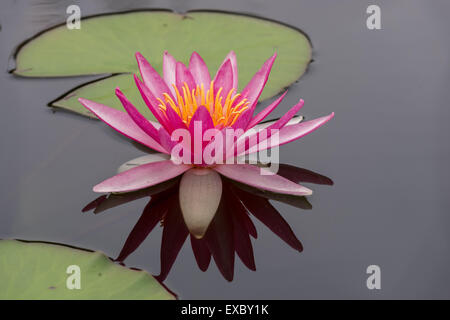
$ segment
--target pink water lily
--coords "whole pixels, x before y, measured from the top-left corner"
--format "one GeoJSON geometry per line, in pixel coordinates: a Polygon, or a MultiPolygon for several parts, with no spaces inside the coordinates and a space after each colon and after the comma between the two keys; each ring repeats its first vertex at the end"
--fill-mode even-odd
{"type": "Polygon", "coordinates": [[[226,129],[241,130],[242,133],[233,144],[241,153],[231,153],[232,157],[258,152],[294,141],[314,131],[333,117],[335,113],[306,122],[300,122],[302,118],[294,116],[304,104],[302,99],[277,121],[261,123],[282,101],[284,94],[263,110],[255,115],[255,109],[259,98],[268,79],[276,54],[267,60],[240,93],[237,93],[238,79],[236,55],[232,50],[226,57],[212,80],[205,62],[196,51],[191,56],[188,67],[173,58],[169,53],[164,52],[162,78],[139,52],[136,56],[142,81],[134,74],[134,79],[143,99],[158,122],[148,120],[140,113],[117,87],[116,94],[123,105],[126,113],[86,99],[78,99],[82,104],[104,122],[122,134],[160,153],[148,156],[137,165],[122,169],[120,173],[102,182],[94,187],[94,192],[129,192],[152,186],[181,175],[179,195],[180,205],[186,225],[194,236],[200,238],[204,235],[218,208],[222,192],[221,175],[225,177],[260,189],[299,196],[311,195],[312,191],[279,175],[262,175],[258,166],[244,163],[207,163],[204,158],[204,150],[217,139],[213,139],[208,143],[203,143],[199,148],[194,145],[188,150],[190,160],[199,158],[201,162],[183,161],[174,161],[173,152],[177,144],[172,135],[180,128],[192,133],[196,124],[200,123],[201,133],[213,129],[217,130],[217,137],[224,134],[226,129]],[[278,139],[274,143],[267,135],[264,139],[247,140],[249,135],[259,138],[263,130],[278,130],[278,139]]]}

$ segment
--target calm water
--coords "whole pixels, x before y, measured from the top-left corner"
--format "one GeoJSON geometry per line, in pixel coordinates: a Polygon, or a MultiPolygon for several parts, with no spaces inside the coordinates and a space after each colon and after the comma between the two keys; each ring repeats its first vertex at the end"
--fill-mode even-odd
{"type": "MultiPolygon", "coordinates": [[[[365,9],[372,2],[352,1],[246,1],[191,1],[181,4],[177,1],[123,1],[114,5],[109,1],[79,1],[84,15],[143,7],[168,7],[180,12],[192,9],[208,8],[248,12],[289,23],[306,31],[314,44],[314,62],[307,73],[291,90],[275,115],[278,116],[301,97],[307,102],[301,113],[309,119],[335,111],[337,116],[324,127],[304,139],[281,148],[281,161],[312,170],[333,179],[335,186],[307,185],[316,191],[310,199],[314,209],[307,211],[274,202],[276,207],[302,242],[304,250],[301,254],[286,245],[261,223],[254,219],[259,238],[253,241],[257,272],[250,271],[236,258],[234,282],[226,282],[213,263],[206,273],[199,270],[187,241],[166,281],[167,286],[184,298],[450,298],[450,173],[449,119],[450,45],[448,38],[450,4],[446,1],[377,1],[382,11],[382,31],[369,31],[365,26],[365,9]],[[382,290],[372,292],[366,288],[366,267],[372,264],[380,265],[382,274],[382,290]]],[[[0,237],[61,242],[102,251],[111,256],[117,256],[147,201],[143,199],[110,210],[101,215],[81,214],[81,208],[97,196],[91,190],[92,186],[113,174],[120,164],[142,154],[133,145],[98,122],[65,112],[53,112],[45,105],[62,93],[93,78],[41,79],[16,78],[6,72],[13,65],[10,56],[17,44],[42,29],[63,21],[66,8],[72,1],[61,1],[57,4],[43,0],[30,2],[4,1],[0,4],[0,41],[1,145],[0,237]]],[[[127,265],[146,269],[155,274],[159,274],[160,262],[161,228],[156,228],[139,248],[126,260],[127,265]]]]}

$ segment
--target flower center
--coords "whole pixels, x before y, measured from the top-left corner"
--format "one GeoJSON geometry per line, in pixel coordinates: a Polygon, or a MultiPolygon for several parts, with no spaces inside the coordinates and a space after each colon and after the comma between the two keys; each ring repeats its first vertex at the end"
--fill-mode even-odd
{"type": "Polygon", "coordinates": [[[181,93],[175,85],[172,85],[175,90],[176,96],[176,101],[173,100],[168,93],[163,93],[164,101],[158,97],[160,111],[167,117],[166,112],[168,107],[172,108],[180,117],[185,124],[189,125],[191,119],[199,106],[205,106],[209,112],[216,128],[220,128],[233,125],[242,113],[249,108],[247,99],[241,99],[238,103],[237,100],[240,94],[234,94],[234,88],[229,91],[226,96],[222,95],[223,87],[214,92],[214,81],[211,81],[209,88],[206,92],[203,84],[197,85],[195,89],[190,90],[186,82],[181,89],[181,93]]]}

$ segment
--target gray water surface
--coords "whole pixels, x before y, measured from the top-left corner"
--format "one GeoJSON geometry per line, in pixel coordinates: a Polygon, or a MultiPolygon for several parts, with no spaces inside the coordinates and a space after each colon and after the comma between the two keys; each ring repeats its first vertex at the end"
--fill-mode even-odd
{"type": "MultiPolygon", "coordinates": [[[[237,258],[234,282],[229,283],[223,278],[213,263],[205,274],[198,269],[187,241],[165,284],[183,298],[255,299],[352,298],[372,299],[411,298],[450,298],[450,173],[449,121],[450,115],[449,21],[450,3],[444,0],[376,1],[382,12],[382,30],[366,29],[366,7],[374,1],[229,0],[225,1],[191,1],[77,1],[85,15],[137,8],[169,8],[181,12],[192,9],[217,9],[251,13],[284,22],[302,29],[311,37],[314,47],[314,61],[305,75],[294,85],[274,116],[279,116],[301,97],[307,102],[301,113],[310,119],[335,111],[335,118],[319,130],[301,140],[281,148],[281,161],[312,170],[332,178],[336,184],[332,187],[311,185],[315,192],[310,200],[314,207],[311,211],[304,211],[278,203],[274,204],[305,246],[301,254],[287,246],[260,223],[255,222],[259,234],[254,243],[257,272],[249,271],[237,258]],[[373,264],[381,266],[382,290],[368,290],[366,268],[373,264]]],[[[99,122],[66,112],[52,112],[45,104],[72,88],[94,78],[32,79],[18,78],[6,72],[13,64],[11,54],[19,43],[41,30],[66,20],[65,8],[74,1],[1,1],[0,6],[0,47],[1,147],[0,238],[16,238],[60,242],[102,251],[116,257],[146,202],[137,201],[99,215],[81,214],[81,208],[97,196],[92,191],[92,186],[112,175],[120,164],[142,154],[130,143],[99,122]]],[[[156,229],[127,261],[127,265],[158,273],[161,231],[156,229]]]]}

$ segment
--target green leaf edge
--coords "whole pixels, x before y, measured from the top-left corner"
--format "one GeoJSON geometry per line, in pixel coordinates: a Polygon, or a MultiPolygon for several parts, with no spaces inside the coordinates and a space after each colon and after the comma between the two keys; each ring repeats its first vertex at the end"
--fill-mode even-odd
{"type": "MultiPolygon", "coordinates": [[[[300,70],[297,78],[293,81],[285,86],[270,92],[264,90],[261,95],[259,102],[266,100],[278,95],[300,79],[307,71],[312,60],[312,54],[313,44],[308,34],[301,29],[286,23],[251,13],[246,13],[223,10],[195,9],[186,11],[184,14],[181,14],[169,9],[160,9],[147,8],[143,9],[138,9],[114,12],[102,13],[83,17],[83,20],[107,16],[133,13],[140,12],[155,12],[179,14],[186,17],[190,13],[213,13],[234,15],[241,16],[274,23],[281,25],[296,31],[303,35],[309,43],[309,62],[300,70]]],[[[48,103],[47,106],[53,108],[58,108],[94,119],[99,119],[93,114],[87,110],[80,112],[74,110],[70,107],[64,104],[64,101],[74,96],[77,96],[77,92],[88,86],[90,86],[113,77],[127,74],[131,75],[133,73],[115,73],[82,84],[71,89],[62,95],[48,103]]],[[[13,55],[17,68],[17,63],[21,50],[29,43],[45,33],[52,30],[67,24],[64,22],[45,29],[22,42],[16,49],[13,55]]],[[[35,78],[59,78],[95,75],[105,75],[105,73],[98,73],[63,76],[51,76],[47,77],[37,76],[28,76],[20,72],[15,67],[8,72],[20,77],[35,78]]],[[[149,118],[154,121],[154,116],[149,118]]]]}
{"type": "MultiPolygon", "coordinates": [[[[61,249],[68,250],[81,251],[86,254],[91,254],[96,256],[96,260],[101,259],[111,267],[118,269],[125,269],[123,270],[139,273],[141,273],[141,277],[151,278],[151,280],[156,282],[160,287],[161,291],[166,293],[167,297],[168,298],[164,300],[174,300],[178,299],[178,296],[172,292],[164,285],[157,280],[148,272],[142,269],[128,267],[118,264],[114,263],[112,258],[108,257],[107,255],[100,251],[96,251],[89,249],[59,243],[44,241],[25,240],[19,239],[0,239],[0,250],[3,244],[19,244],[27,246],[28,245],[43,245],[52,247],[60,247],[61,249]]],[[[12,300],[17,298],[13,297],[7,297],[6,299],[12,300]]],[[[143,300],[153,300],[151,299],[140,299],[143,300]]],[[[84,300],[82,297],[80,300],[84,300]]],[[[1,298],[1,300],[5,298],[1,298]]]]}
{"type": "MultiPolygon", "coordinates": [[[[224,10],[197,9],[189,10],[184,13],[179,13],[170,9],[165,9],[144,8],[140,9],[137,9],[103,13],[90,15],[82,18],[84,20],[108,16],[143,12],[170,13],[180,15],[186,18],[191,13],[212,13],[242,16],[258,20],[262,20],[280,25],[289,28],[298,32],[304,36],[308,42],[310,48],[309,53],[309,61],[301,71],[298,79],[305,73],[309,65],[312,61],[312,51],[313,45],[311,39],[306,32],[297,27],[284,22],[250,13],[237,12],[224,10]]],[[[66,22],[61,22],[63,23],[56,24],[38,32],[36,34],[25,40],[16,47],[12,56],[16,64],[16,66],[8,71],[8,72],[17,76],[31,78],[58,78],[108,74],[106,73],[91,73],[87,74],[85,73],[76,75],[76,74],[68,76],[39,76],[27,75],[22,72],[27,70],[17,70],[17,60],[18,62],[20,52],[31,42],[47,32],[62,26],[66,26],[66,22]]]]}

